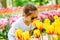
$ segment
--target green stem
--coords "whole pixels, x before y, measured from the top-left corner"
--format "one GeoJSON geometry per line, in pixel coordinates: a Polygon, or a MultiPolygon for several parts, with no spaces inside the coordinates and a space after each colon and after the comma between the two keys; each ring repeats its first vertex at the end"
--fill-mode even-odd
{"type": "Polygon", "coordinates": [[[48,35],[48,40],[51,40],[50,35],[48,35]]]}

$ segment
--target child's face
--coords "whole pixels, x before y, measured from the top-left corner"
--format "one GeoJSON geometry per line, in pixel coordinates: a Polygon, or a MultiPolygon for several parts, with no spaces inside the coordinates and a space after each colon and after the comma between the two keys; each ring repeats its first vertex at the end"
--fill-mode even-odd
{"type": "Polygon", "coordinates": [[[33,22],[34,19],[37,19],[38,14],[37,11],[31,11],[29,12],[30,14],[26,16],[27,21],[33,22]]]}

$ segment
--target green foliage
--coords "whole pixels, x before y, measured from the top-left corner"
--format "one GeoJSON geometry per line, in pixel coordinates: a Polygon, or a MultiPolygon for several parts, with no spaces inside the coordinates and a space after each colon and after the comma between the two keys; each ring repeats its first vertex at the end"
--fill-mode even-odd
{"type": "Polygon", "coordinates": [[[48,3],[50,1],[46,0],[13,0],[14,4],[14,6],[23,6],[28,3],[32,3],[36,5],[43,5],[48,3]]]}
{"type": "Polygon", "coordinates": [[[10,25],[8,21],[8,24],[5,26],[3,27],[5,28],[4,31],[0,31],[0,39],[3,39],[8,40],[8,35],[7,35],[10,28],[10,25]]]}
{"type": "Polygon", "coordinates": [[[60,0],[56,1],[59,3],[57,4],[60,4],[60,0]]]}
{"type": "Polygon", "coordinates": [[[28,2],[28,0],[14,0],[14,5],[17,6],[22,6],[28,2]]]}

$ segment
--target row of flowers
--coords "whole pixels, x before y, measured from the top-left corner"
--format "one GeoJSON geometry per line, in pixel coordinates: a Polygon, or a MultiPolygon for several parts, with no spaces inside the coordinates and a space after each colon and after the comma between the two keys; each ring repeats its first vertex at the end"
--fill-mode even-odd
{"type": "MultiPolygon", "coordinates": [[[[21,6],[17,7],[9,8],[0,8],[0,14],[6,14],[18,12],[22,12],[23,7],[19,7],[21,6]]],[[[47,10],[52,9],[56,9],[60,8],[60,5],[50,5],[46,6],[47,5],[43,6],[37,6],[38,10],[44,10],[49,9],[47,10]]]]}
{"type": "Polygon", "coordinates": [[[45,29],[47,34],[55,34],[60,35],[60,31],[59,33],[60,29],[60,20],[59,22],[60,18],[60,17],[56,16],[54,16],[54,22],[51,22],[50,19],[46,18],[45,18],[44,22],[42,22],[39,20],[34,21],[33,24],[34,26],[35,24],[35,27],[41,31],[41,30],[45,29]]]}
{"type": "Polygon", "coordinates": [[[41,6],[37,6],[37,8],[41,9],[50,8],[55,9],[56,8],[60,8],[60,4],[56,5],[47,5],[41,6]]]}
{"type": "MultiPolygon", "coordinates": [[[[45,36],[47,34],[47,35],[56,35],[56,36],[50,36],[53,37],[52,40],[58,40],[58,37],[57,36],[59,36],[60,35],[60,17],[57,16],[54,16],[53,20],[54,19],[54,22],[51,22],[49,18],[45,18],[44,22],[40,21],[40,20],[35,20],[35,21],[33,21],[32,25],[33,24],[35,29],[33,30],[33,36],[34,38],[42,39],[40,38],[43,35],[43,33],[45,33],[45,36]],[[42,32],[44,30],[44,32],[42,32]],[[57,37],[57,38],[56,38],[57,37]],[[53,39],[54,38],[54,39],[53,39]]],[[[23,40],[31,40],[31,35],[29,34],[29,31],[25,31],[25,32],[22,31],[22,29],[17,29],[14,35],[18,39],[21,39],[22,38],[23,40]]],[[[50,40],[50,38],[48,40],[50,40]]],[[[47,40],[47,39],[46,39],[47,40]]]]}
{"type": "Polygon", "coordinates": [[[53,19],[53,16],[57,16],[55,15],[60,16],[60,9],[58,9],[56,10],[47,11],[41,12],[39,13],[38,16],[39,19],[50,18],[48,19],[53,19]]]}
{"type": "Polygon", "coordinates": [[[16,21],[16,20],[20,18],[20,16],[13,16],[9,18],[0,18],[0,32],[3,32],[4,30],[8,31],[11,27],[11,24],[16,21]],[[7,26],[7,30],[6,28],[7,26]]]}
{"type": "Polygon", "coordinates": [[[13,16],[9,18],[8,17],[6,18],[0,18],[0,40],[4,40],[2,39],[8,40],[8,38],[7,37],[9,36],[7,36],[8,32],[11,27],[11,24],[16,21],[16,20],[20,18],[21,17],[16,15],[14,16],[13,16]]]}
{"type": "MultiPolygon", "coordinates": [[[[36,38],[40,38],[42,34],[41,33],[43,33],[42,31],[44,31],[44,33],[47,33],[48,35],[54,35],[55,34],[55,35],[60,35],[60,32],[59,32],[60,31],[60,17],[57,17],[60,16],[60,9],[57,10],[52,10],[47,12],[41,12],[41,13],[39,13],[38,17],[40,20],[36,20],[32,23],[35,26],[35,30],[33,32],[34,37],[36,37],[36,38]],[[44,19],[44,22],[43,19],[44,19]],[[51,20],[53,20],[51,21],[51,20]],[[54,21],[52,22],[52,21],[54,21]],[[42,20],[41,19],[42,19],[42,20]],[[41,20],[41,21],[40,20],[41,20]],[[43,21],[43,22],[42,22],[43,21]]],[[[9,18],[0,18],[0,30],[3,27],[7,25],[8,25],[8,21],[11,24],[16,21],[17,19],[19,19],[21,16],[18,16],[16,15],[16,16],[13,16],[9,18]]],[[[30,35],[28,31],[25,31],[25,32],[21,33],[23,31],[19,29],[18,31],[16,32],[15,36],[20,39],[21,36],[24,35],[24,37],[23,37],[24,40],[28,38],[30,40],[30,35]],[[19,33],[17,34],[17,32],[19,33]],[[27,36],[28,35],[28,36],[27,36]]],[[[3,29],[4,30],[4,29],[3,29]]]]}
{"type": "MultiPolygon", "coordinates": [[[[53,20],[53,16],[60,16],[60,9],[56,10],[53,10],[44,12],[40,12],[38,15],[38,18],[41,20],[47,18],[51,19],[52,20],[53,20]]],[[[13,16],[9,18],[0,18],[0,26],[5,25],[9,24],[7,23],[10,22],[10,24],[11,24],[17,20],[17,19],[21,17],[17,15],[16,15],[14,16],[13,16]]]]}
{"type": "Polygon", "coordinates": [[[19,6],[19,7],[7,8],[0,8],[0,14],[9,14],[17,12],[22,12],[22,7],[19,6]]]}
{"type": "Polygon", "coordinates": [[[19,16],[13,16],[10,18],[0,18],[0,26],[3,26],[4,24],[4,26],[8,24],[8,22],[11,24],[17,20],[17,19],[21,17],[19,16]]]}

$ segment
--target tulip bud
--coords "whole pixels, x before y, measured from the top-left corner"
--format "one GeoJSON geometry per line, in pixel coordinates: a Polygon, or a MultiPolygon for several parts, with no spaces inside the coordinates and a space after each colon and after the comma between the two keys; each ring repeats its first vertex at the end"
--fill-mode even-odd
{"type": "Polygon", "coordinates": [[[35,31],[34,29],[34,36],[37,38],[41,37],[40,36],[40,30],[36,29],[35,31]]]}

